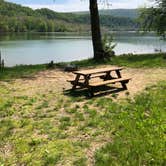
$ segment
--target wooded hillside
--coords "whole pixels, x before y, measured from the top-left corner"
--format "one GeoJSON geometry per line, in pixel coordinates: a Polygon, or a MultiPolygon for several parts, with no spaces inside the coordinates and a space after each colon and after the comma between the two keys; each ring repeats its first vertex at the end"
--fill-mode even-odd
{"type": "MultiPolygon", "coordinates": [[[[34,10],[28,7],[24,7],[20,5],[12,3],[7,2],[3,0],[0,0],[0,32],[29,32],[33,31],[38,32],[62,32],[66,31],[73,32],[89,31],[90,29],[90,17],[88,13],[60,13],[47,9],[40,9],[34,10]]],[[[105,29],[110,30],[135,30],[139,27],[135,19],[127,17],[119,17],[111,16],[109,12],[107,11],[101,11],[100,20],[101,18],[101,23],[102,27],[105,27],[105,29]]]]}

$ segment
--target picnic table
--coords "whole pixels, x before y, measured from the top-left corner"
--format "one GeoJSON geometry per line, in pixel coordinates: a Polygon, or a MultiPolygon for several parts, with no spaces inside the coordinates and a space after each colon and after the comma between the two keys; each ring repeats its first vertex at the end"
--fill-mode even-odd
{"type": "Polygon", "coordinates": [[[91,69],[76,71],[73,72],[74,75],[75,73],[75,79],[73,80],[68,80],[73,86],[72,88],[73,90],[77,88],[77,86],[81,88],[88,88],[90,97],[91,96],[94,96],[94,88],[95,88],[106,85],[110,84],[114,84],[118,82],[121,83],[123,89],[127,89],[126,83],[127,84],[131,78],[123,78],[120,71],[124,69],[121,67],[107,67],[105,68],[91,69]],[[100,78],[96,81],[94,81],[94,78],[100,78]]]}

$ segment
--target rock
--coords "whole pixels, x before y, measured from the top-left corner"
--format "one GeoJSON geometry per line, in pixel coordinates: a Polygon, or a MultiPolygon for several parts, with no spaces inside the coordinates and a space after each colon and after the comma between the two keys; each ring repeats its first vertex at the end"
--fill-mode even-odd
{"type": "Polygon", "coordinates": [[[78,70],[78,66],[70,64],[69,64],[64,68],[64,72],[65,71],[69,72],[76,71],[78,70]]]}

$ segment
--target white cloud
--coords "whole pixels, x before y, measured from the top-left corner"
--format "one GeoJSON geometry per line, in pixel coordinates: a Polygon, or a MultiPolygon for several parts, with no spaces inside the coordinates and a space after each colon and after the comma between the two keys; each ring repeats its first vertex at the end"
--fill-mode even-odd
{"type": "Polygon", "coordinates": [[[64,4],[56,4],[56,3],[49,5],[48,3],[48,5],[32,4],[24,4],[22,5],[30,7],[34,9],[43,8],[48,8],[55,11],[62,12],[78,11],[83,11],[88,10],[88,3],[87,1],[73,0],[69,0],[64,4]]]}
{"type": "MultiPolygon", "coordinates": [[[[56,4],[56,3],[49,5],[31,4],[24,4],[24,6],[26,6],[30,7],[34,9],[43,8],[48,8],[55,11],[62,12],[79,11],[87,11],[89,7],[88,0],[69,0],[64,4],[56,4]]],[[[150,5],[149,0],[119,0],[118,2],[116,1],[112,1],[111,6],[109,6],[109,9],[123,8],[126,9],[136,8],[150,5]]],[[[108,7],[103,5],[99,4],[99,8],[102,9],[107,8],[108,10],[108,7]]]]}

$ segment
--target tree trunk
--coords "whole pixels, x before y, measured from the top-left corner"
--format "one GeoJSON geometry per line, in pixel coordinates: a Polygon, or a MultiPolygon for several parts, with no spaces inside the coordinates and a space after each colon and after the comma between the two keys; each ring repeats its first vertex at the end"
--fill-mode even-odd
{"type": "Polygon", "coordinates": [[[102,44],[101,36],[100,25],[99,15],[98,8],[97,0],[92,0],[88,1],[90,2],[90,11],[91,25],[92,39],[93,45],[94,55],[94,59],[96,60],[100,60],[104,59],[104,52],[102,44]]]}

